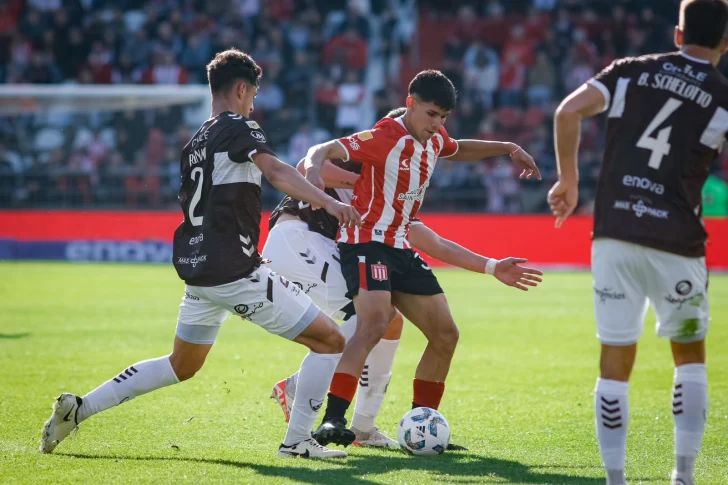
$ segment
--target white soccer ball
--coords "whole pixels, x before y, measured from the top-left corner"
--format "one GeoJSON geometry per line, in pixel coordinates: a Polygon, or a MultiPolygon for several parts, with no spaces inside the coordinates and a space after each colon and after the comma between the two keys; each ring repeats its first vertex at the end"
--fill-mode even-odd
{"type": "Polygon", "coordinates": [[[401,420],[398,429],[398,443],[407,451],[416,455],[438,455],[443,453],[449,444],[450,436],[450,427],[444,416],[434,409],[423,407],[410,410],[401,420]]]}

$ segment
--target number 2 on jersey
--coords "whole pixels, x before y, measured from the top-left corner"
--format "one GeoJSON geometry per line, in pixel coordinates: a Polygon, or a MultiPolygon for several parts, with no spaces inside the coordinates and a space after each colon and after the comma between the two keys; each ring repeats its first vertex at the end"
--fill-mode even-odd
{"type": "Polygon", "coordinates": [[[201,194],[203,183],[203,177],[204,172],[202,167],[195,167],[191,173],[191,178],[193,182],[198,178],[199,178],[196,189],[190,204],[188,212],[190,220],[190,223],[194,226],[198,226],[202,225],[203,221],[203,216],[194,216],[195,209],[201,198],[201,194]],[[199,173],[199,177],[195,176],[199,173]]]}
{"type": "Polygon", "coordinates": [[[636,145],[637,147],[649,150],[652,152],[649,160],[648,167],[659,170],[663,157],[670,153],[671,146],[668,141],[672,130],[672,126],[668,126],[662,129],[657,133],[657,137],[652,137],[653,132],[672,115],[684,102],[671,97],[655,116],[639,139],[636,145]]]}

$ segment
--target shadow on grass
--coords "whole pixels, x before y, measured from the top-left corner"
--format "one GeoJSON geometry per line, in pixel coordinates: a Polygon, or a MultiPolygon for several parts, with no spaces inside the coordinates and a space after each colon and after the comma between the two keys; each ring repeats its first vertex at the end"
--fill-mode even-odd
{"type": "MultiPolygon", "coordinates": [[[[222,459],[174,456],[109,456],[82,454],[64,454],[67,456],[84,459],[147,461],[176,461],[227,466],[252,470],[262,476],[283,479],[291,479],[313,484],[331,483],[342,484],[368,484],[373,482],[364,477],[402,470],[427,470],[432,480],[447,483],[482,483],[485,477],[502,482],[513,483],[575,485],[603,485],[606,479],[566,475],[555,473],[539,473],[543,467],[533,467],[514,461],[486,457],[470,453],[447,453],[437,458],[413,457],[403,454],[388,453],[375,456],[367,455],[351,455],[345,460],[328,462],[340,466],[332,469],[296,467],[287,466],[286,460],[281,460],[279,465],[265,465],[251,462],[222,459]]],[[[559,465],[553,465],[548,468],[555,468],[559,465]]],[[[641,481],[652,481],[650,478],[641,481]]],[[[568,464],[564,468],[572,468],[568,464]]],[[[297,461],[298,466],[303,461],[297,461]]]]}
{"type": "Polygon", "coordinates": [[[19,339],[31,336],[32,334],[29,332],[25,332],[21,333],[11,333],[13,334],[0,333],[0,340],[5,339],[19,339]]]}

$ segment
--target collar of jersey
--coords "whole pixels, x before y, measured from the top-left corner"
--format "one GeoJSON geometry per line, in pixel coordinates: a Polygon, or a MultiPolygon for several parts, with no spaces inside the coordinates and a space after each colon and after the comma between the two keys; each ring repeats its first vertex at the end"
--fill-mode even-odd
{"type": "Polygon", "coordinates": [[[689,60],[700,63],[705,64],[710,64],[710,61],[708,60],[696,58],[687,54],[683,51],[680,51],[680,55],[689,60]]]}

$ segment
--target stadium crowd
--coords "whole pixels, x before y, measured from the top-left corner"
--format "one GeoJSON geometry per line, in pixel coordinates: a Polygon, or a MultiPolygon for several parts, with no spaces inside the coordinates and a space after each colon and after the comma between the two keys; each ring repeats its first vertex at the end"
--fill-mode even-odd
{"type": "MultiPolygon", "coordinates": [[[[515,141],[529,150],[545,174],[545,182],[519,181],[507,160],[491,159],[470,166],[440,161],[424,209],[502,212],[546,212],[545,194],[556,174],[550,117],[561,98],[619,56],[672,50],[673,21],[679,0],[489,0],[485,1],[385,0],[10,0],[0,2],[0,84],[205,84],[205,65],[214,53],[233,45],[252,54],[265,70],[253,116],[263,127],[282,159],[295,164],[312,144],[367,127],[389,110],[403,104],[409,74],[424,68],[439,68],[453,80],[460,93],[460,103],[446,124],[452,136],[515,141]],[[411,18],[418,18],[416,29],[406,25],[411,18]]],[[[175,207],[178,185],[179,151],[192,135],[181,106],[107,113],[88,112],[49,116],[40,114],[0,115],[0,207],[119,206],[141,208],[175,207]]],[[[584,179],[581,210],[589,211],[604,140],[599,117],[585,123],[580,162],[584,179]]],[[[728,156],[714,169],[717,177],[728,179],[728,156]]],[[[269,208],[278,201],[278,194],[268,186],[265,201],[269,208]]]]}

